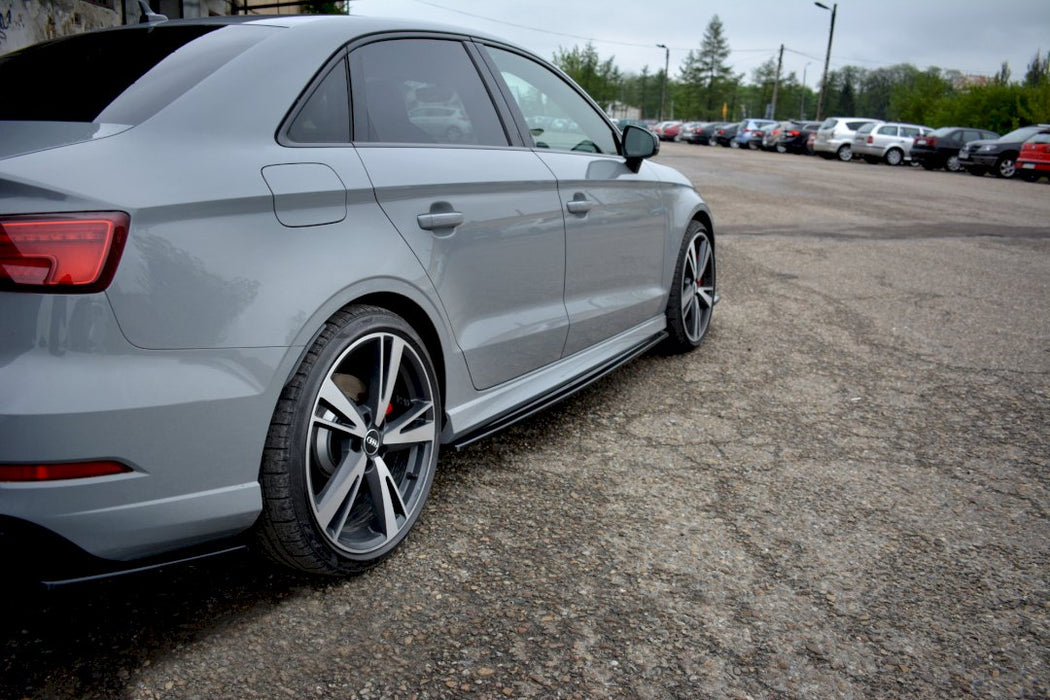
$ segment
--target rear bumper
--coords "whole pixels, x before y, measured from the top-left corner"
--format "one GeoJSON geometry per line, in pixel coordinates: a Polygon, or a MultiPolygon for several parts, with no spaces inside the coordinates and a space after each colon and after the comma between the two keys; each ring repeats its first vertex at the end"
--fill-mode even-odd
{"type": "Polygon", "coordinates": [[[235,535],[250,527],[262,509],[258,473],[268,425],[289,364],[289,348],[218,349],[150,351],[132,347],[119,332],[103,295],[74,297],[4,294],[0,294],[4,319],[19,331],[0,342],[0,464],[18,465],[106,460],[125,464],[131,471],[114,475],[50,481],[0,482],[0,515],[49,531],[92,556],[124,562],[235,535]]]}

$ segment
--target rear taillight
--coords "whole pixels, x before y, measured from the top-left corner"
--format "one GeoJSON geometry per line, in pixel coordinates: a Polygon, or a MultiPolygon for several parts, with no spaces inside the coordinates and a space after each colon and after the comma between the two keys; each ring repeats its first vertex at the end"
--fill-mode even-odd
{"type": "Polygon", "coordinates": [[[869,135],[866,140],[866,143],[871,144],[873,143],[873,136],[871,136],[869,135]]]}
{"type": "Polygon", "coordinates": [[[103,291],[111,282],[124,247],[129,225],[129,216],[121,212],[90,212],[0,217],[0,290],[75,293],[103,291]]]}
{"type": "Polygon", "coordinates": [[[33,482],[62,480],[105,476],[132,472],[131,468],[119,462],[107,461],[88,461],[83,462],[40,464],[0,464],[0,482],[33,482]]]}

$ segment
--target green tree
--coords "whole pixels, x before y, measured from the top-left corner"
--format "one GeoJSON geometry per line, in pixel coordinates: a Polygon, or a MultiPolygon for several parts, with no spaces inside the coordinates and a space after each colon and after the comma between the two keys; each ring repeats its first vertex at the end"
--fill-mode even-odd
{"type": "Polygon", "coordinates": [[[614,57],[602,60],[593,44],[589,42],[582,50],[577,46],[568,51],[560,47],[552,61],[587,92],[596,102],[604,107],[617,100],[620,95],[622,76],[614,61],[614,57]]]}
{"type": "Polygon", "coordinates": [[[303,14],[347,14],[345,3],[343,2],[331,0],[308,0],[300,5],[303,14]]]}
{"type": "Polygon", "coordinates": [[[738,81],[727,61],[731,51],[724,32],[724,27],[718,15],[714,15],[707,25],[698,50],[691,50],[687,55],[680,69],[679,77],[682,87],[678,95],[687,108],[679,113],[711,119],[720,117],[722,103],[726,102],[737,86],[738,81]]]}

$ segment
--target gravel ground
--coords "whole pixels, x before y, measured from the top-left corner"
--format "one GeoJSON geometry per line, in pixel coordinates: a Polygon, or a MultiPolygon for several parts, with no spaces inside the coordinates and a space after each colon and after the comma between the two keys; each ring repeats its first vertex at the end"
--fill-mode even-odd
{"type": "Polygon", "coordinates": [[[3,598],[0,697],[681,698],[1042,698],[1050,695],[1050,430],[1050,185],[672,144],[658,158],[693,177],[715,212],[721,301],[706,344],[689,356],[648,355],[540,416],[459,453],[445,454],[424,517],[401,551],[379,568],[349,580],[304,580],[241,555],[41,594],[3,598]]]}

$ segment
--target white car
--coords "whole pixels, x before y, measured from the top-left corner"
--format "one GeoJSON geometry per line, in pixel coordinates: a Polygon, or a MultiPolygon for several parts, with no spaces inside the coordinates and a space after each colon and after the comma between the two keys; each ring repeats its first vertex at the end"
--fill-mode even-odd
{"type": "Polygon", "coordinates": [[[813,150],[817,155],[829,159],[835,157],[842,161],[847,162],[852,159],[852,142],[856,131],[863,125],[869,123],[882,123],[881,120],[855,117],[828,117],[820,126],[816,133],[813,150]]]}
{"type": "Polygon", "coordinates": [[[922,125],[894,122],[866,125],[858,129],[853,139],[852,150],[854,156],[859,156],[869,163],[877,163],[881,160],[890,165],[898,165],[911,159],[911,149],[915,139],[931,132],[932,128],[922,125]]]}

